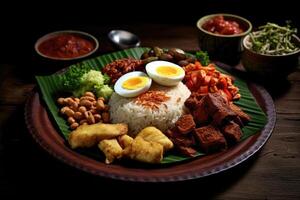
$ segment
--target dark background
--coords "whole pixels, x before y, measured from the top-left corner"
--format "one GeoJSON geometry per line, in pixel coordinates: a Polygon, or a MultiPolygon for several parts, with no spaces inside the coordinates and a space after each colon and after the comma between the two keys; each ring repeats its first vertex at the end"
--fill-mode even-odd
{"type": "MultiPolygon", "coordinates": [[[[213,0],[201,1],[197,0],[171,1],[167,2],[154,0],[129,2],[129,0],[120,2],[110,0],[92,1],[73,1],[67,2],[46,0],[35,3],[10,1],[5,3],[0,3],[0,64],[16,64],[16,69],[23,73],[34,61],[33,45],[38,38],[49,32],[66,29],[96,30],[100,27],[116,27],[125,25],[156,24],[190,25],[195,26],[197,20],[204,15],[215,13],[230,13],[242,16],[250,20],[255,28],[267,22],[274,22],[283,24],[285,20],[292,20],[294,25],[299,28],[299,7],[295,0],[274,1],[252,0],[213,0]]],[[[144,199],[145,196],[159,198],[163,195],[177,194],[184,195],[186,200],[191,195],[204,199],[216,198],[225,191],[235,187],[239,180],[243,180],[247,172],[251,171],[251,167],[256,163],[262,162],[263,158],[254,157],[241,165],[218,175],[200,180],[180,183],[162,184],[142,184],[128,183],[103,179],[82,172],[58,161],[43,150],[34,142],[30,135],[19,130],[26,130],[23,115],[23,105],[16,100],[9,98],[9,102],[15,102],[19,106],[16,110],[14,105],[5,105],[5,112],[12,115],[5,121],[0,121],[0,200],[5,194],[9,197],[17,195],[25,197],[30,196],[38,196],[41,192],[48,197],[48,195],[55,196],[63,195],[72,196],[82,195],[86,196],[93,195],[100,199],[107,195],[113,196],[118,195],[128,198],[135,198],[144,199]],[[49,162],[53,170],[49,169],[49,162]],[[2,130],[6,134],[1,134],[2,130]]],[[[293,186],[292,181],[298,179],[277,175],[279,183],[290,179],[289,184],[293,186]]],[[[236,199],[248,193],[241,190],[236,199]]],[[[0,70],[0,80],[7,75],[0,70]]],[[[261,189],[260,194],[270,190],[261,189]]],[[[277,199],[286,199],[286,196],[282,196],[277,199]]],[[[259,175],[264,175],[265,168],[259,175]]],[[[18,86],[22,87],[23,81],[18,86]]],[[[266,181],[271,180],[266,177],[266,181]]],[[[292,187],[292,191],[297,190],[292,187]]]]}
{"type": "Polygon", "coordinates": [[[267,22],[274,22],[284,24],[285,20],[292,20],[293,24],[299,28],[299,12],[297,4],[295,0],[274,1],[264,0],[208,0],[204,1],[198,0],[183,0],[164,1],[160,0],[118,1],[106,0],[96,1],[51,1],[47,0],[34,3],[9,1],[6,3],[1,3],[0,11],[1,33],[1,51],[3,51],[1,62],[7,62],[16,61],[16,57],[24,59],[30,58],[32,54],[33,45],[37,38],[51,31],[66,29],[86,29],[86,28],[116,25],[136,24],[136,25],[148,23],[178,24],[195,25],[197,20],[204,15],[215,13],[230,13],[240,15],[252,21],[254,28],[267,22]]]}

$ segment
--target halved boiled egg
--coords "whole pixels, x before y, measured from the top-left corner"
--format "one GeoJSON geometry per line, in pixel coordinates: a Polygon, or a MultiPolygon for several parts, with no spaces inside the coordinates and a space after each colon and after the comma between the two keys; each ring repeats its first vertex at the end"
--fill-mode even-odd
{"type": "Polygon", "coordinates": [[[144,73],[139,71],[135,71],[126,74],[120,77],[115,84],[114,87],[115,92],[121,96],[126,97],[134,97],[147,91],[151,86],[152,80],[144,73]]]}
{"type": "Polygon", "coordinates": [[[150,77],[156,82],[161,85],[166,86],[174,86],[178,84],[183,79],[185,75],[185,71],[179,66],[173,63],[165,61],[155,61],[148,63],[146,66],[146,71],[149,76],[150,77]]]}

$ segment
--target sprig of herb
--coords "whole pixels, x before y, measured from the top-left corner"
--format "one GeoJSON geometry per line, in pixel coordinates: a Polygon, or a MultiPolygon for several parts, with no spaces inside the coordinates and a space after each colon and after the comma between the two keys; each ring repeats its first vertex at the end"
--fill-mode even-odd
{"type": "Polygon", "coordinates": [[[198,53],[197,51],[195,55],[197,59],[198,60],[199,60],[203,66],[205,66],[209,65],[210,61],[208,54],[206,51],[198,51],[198,53]]]}

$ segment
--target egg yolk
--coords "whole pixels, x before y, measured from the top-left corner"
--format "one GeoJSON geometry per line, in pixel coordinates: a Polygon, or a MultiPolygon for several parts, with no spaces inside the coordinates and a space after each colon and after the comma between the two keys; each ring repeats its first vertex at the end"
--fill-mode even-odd
{"type": "Polygon", "coordinates": [[[160,75],[170,77],[174,77],[179,75],[183,72],[179,71],[181,70],[177,68],[172,66],[159,66],[158,68],[157,66],[156,72],[160,75]]]}
{"type": "Polygon", "coordinates": [[[142,88],[146,85],[147,85],[147,84],[149,80],[147,77],[133,77],[131,78],[130,78],[123,82],[122,86],[124,89],[133,90],[137,89],[142,88]]]}

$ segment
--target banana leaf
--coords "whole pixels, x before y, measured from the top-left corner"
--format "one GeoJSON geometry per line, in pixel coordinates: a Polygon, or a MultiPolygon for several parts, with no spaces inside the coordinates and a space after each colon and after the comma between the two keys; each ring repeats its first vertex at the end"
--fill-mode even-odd
{"type": "MultiPolygon", "coordinates": [[[[63,87],[62,77],[65,74],[61,73],[45,76],[35,76],[40,89],[43,99],[47,106],[49,113],[52,117],[53,121],[57,125],[59,134],[60,132],[66,140],[71,131],[68,126],[67,122],[63,117],[59,115],[59,107],[56,102],[59,93],[63,87]]],[[[235,76],[236,79],[234,84],[240,89],[241,99],[235,103],[243,109],[247,114],[251,116],[251,121],[247,125],[242,128],[243,133],[242,140],[244,140],[251,136],[255,134],[264,127],[267,121],[267,117],[258,104],[250,91],[247,86],[247,83],[235,76]]],[[[141,54],[149,48],[133,48],[108,54],[104,55],[83,61],[77,64],[72,65],[69,67],[79,67],[83,65],[87,65],[96,70],[100,70],[107,64],[117,59],[129,57],[140,59],[141,54]]],[[[161,163],[164,164],[177,162],[187,160],[192,158],[179,155],[174,152],[166,155],[161,163]]],[[[98,150],[92,149],[87,149],[85,150],[79,150],[80,152],[92,157],[96,159],[103,160],[104,158],[98,150]]],[[[198,151],[197,156],[206,155],[202,152],[198,151]]],[[[217,69],[223,72],[227,74],[227,72],[219,68],[217,69]]]]}

